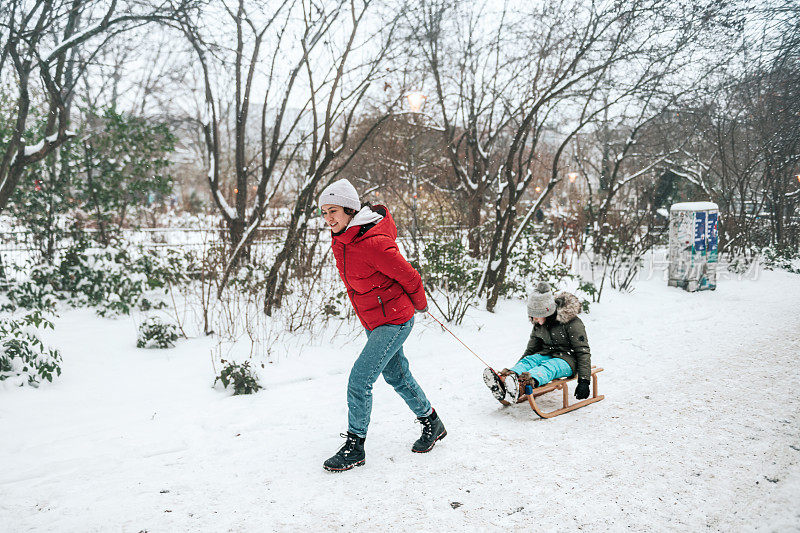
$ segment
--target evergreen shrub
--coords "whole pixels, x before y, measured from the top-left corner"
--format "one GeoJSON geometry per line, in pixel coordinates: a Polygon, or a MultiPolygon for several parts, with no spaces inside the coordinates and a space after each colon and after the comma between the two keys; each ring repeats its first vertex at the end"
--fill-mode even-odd
{"type": "Polygon", "coordinates": [[[214,385],[220,380],[224,388],[232,388],[235,395],[252,394],[263,388],[259,383],[257,377],[253,372],[248,360],[240,364],[231,361],[221,360],[223,367],[219,375],[215,378],[214,385]]]}
{"type": "Polygon", "coordinates": [[[134,309],[145,311],[166,307],[166,302],[158,297],[154,292],[166,293],[169,285],[180,286],[188,283],[197,269],[193,254],[172,250],[134,249],[135,254],[122,247],[113,247],[90,249],[88,241],[80,241],[69,247],[61,256],[56,264],[31,262],[21,269],[21,279],[11,279],[5,287],[5,297],[0,309],[7,311],[13,311],[19,308],[29,309],[54,310],[58,301],[63,301],[73,307],[95,307],[99,316],[127,315],[134,309]]]}
{"type": "Polygon", "coordinates": [[[8,381],[13,384],[20,386],[28,385],[37,388],[42,380],[52,382],[54,374],[60,376],[61,372],[60,364],[62,360],[60,352],[56,349],[46,347],[37,335],[36,330],[49,328],[54,330],[54,325],[37,310],[20,318],[10,318],[0,319],[0,381],[8,381]]]}
{"type": "Polygon", "coordinates": [[[476,290],[481,274],[481,263],[477,260],[470,257],[463,242],[459,237],[448,239],[426,241],[425,247],[422,253],[423,259],[420,269],[424,277],[424,283],[431,303],[443,314],[445,319],[460,324],[467,310],[477,302],[476,290]]]}
{"type": "Polygon", "coordinates": [[[146,319],[139,327],[137,342],[137,348],[158,348],[162,349],[174,347],[179,336],[177,328],[174,324],[168,323],[159,318],[154,316],[146,319]]]}
{"type": "Polygon", "coordinates": [[[771,270],[776,268],[788,271],[794,273],[800,273],[800,250],[790,246],[769,246],[762,249],[761,254],[764,267],[771,270]]]}
{"type": "Polygon", "coordinates": [[[557,260],[551,252],[547,235],[536,233],[532,230],[526,228],[519,243],[512,251],[509,258],[509,265],[505,282],[501,291],[502,296],[526,299],[534,281],[545,281],[558,293],[558,288],[569,282],[578,283],[577,291],[584,312],[588,312],[590,302],[585,298],[581,298],[581,293],[591,297],[593,302],[596,289],[593,283],[584,281],[577,275],[572,272],[569,266],[557,260]]]}

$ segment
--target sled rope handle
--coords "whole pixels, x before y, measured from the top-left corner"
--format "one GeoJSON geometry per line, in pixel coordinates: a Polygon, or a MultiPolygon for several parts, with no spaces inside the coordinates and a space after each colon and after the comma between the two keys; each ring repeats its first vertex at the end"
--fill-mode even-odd
{"type": "Polygon", "coordinates": [[[499,377],[496,372],[492,369],[490,365],[483,360],[480,356],[471,349],[457,336],[451,331],[439,320],[429,311],[425,312],[432,318],[446,331],[451,335],[461,344],[477,358],[497,376],[499,377]]]}

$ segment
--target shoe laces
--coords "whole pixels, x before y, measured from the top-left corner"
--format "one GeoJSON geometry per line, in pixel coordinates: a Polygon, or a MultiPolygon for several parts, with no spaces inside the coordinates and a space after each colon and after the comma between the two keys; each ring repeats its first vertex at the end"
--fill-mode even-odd
{"type": "Polygon", "coordinates": [[[354,451],[357,440],[357,437],[352,437],[345,433],[340,433],[340,437],[345,438],[346,441],[339,451],[342,455],[347,456],[354,451]]]}
{"type": "Polygon", "coordinates": [[[419,419],[415,419],[423,426],[422,433],[424,437],[430,437],[432,434],[432,422],[430,417],[426,417],[419,419]]]}

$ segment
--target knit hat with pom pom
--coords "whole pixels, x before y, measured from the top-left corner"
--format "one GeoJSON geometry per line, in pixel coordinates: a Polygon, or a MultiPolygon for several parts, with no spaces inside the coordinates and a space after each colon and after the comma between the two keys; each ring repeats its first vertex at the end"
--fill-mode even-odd
{"type": "Polygon", "coordinates": [[[545,282],[540,282],[535,285],[534,291],[530,295],[527,302],[527,307],[529,316],[535,318],[543,318],[552,315],[556,310],[556,303],[550,285],[545,282]]]}

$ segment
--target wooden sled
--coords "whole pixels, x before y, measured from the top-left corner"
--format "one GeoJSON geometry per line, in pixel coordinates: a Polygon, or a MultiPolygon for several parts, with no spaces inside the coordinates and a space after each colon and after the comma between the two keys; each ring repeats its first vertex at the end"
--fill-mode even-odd
{"type": "MultiPolygon", "coordinates": [[[[569,404],[569,389],[567,383],[577,380],[577,376],[555,380],[545,385],[533,389],[530,394],[523,394],[518,398],[517,403],[528,402],[535,413],[542,418],[551,418],[599,401],[604,399],[604,395],[598,395],[597,374],[604,370],[593,365],[591,374],[592,382],[592,396],[573,404],[569,404]],[[562,390],[563,398],[563,407],[546,413],[542,412],[534,399],[553,390],[562,390]]],[[[500,400],[501,403],[507,406],[512,404],[504,400],[500,400]]]]}

